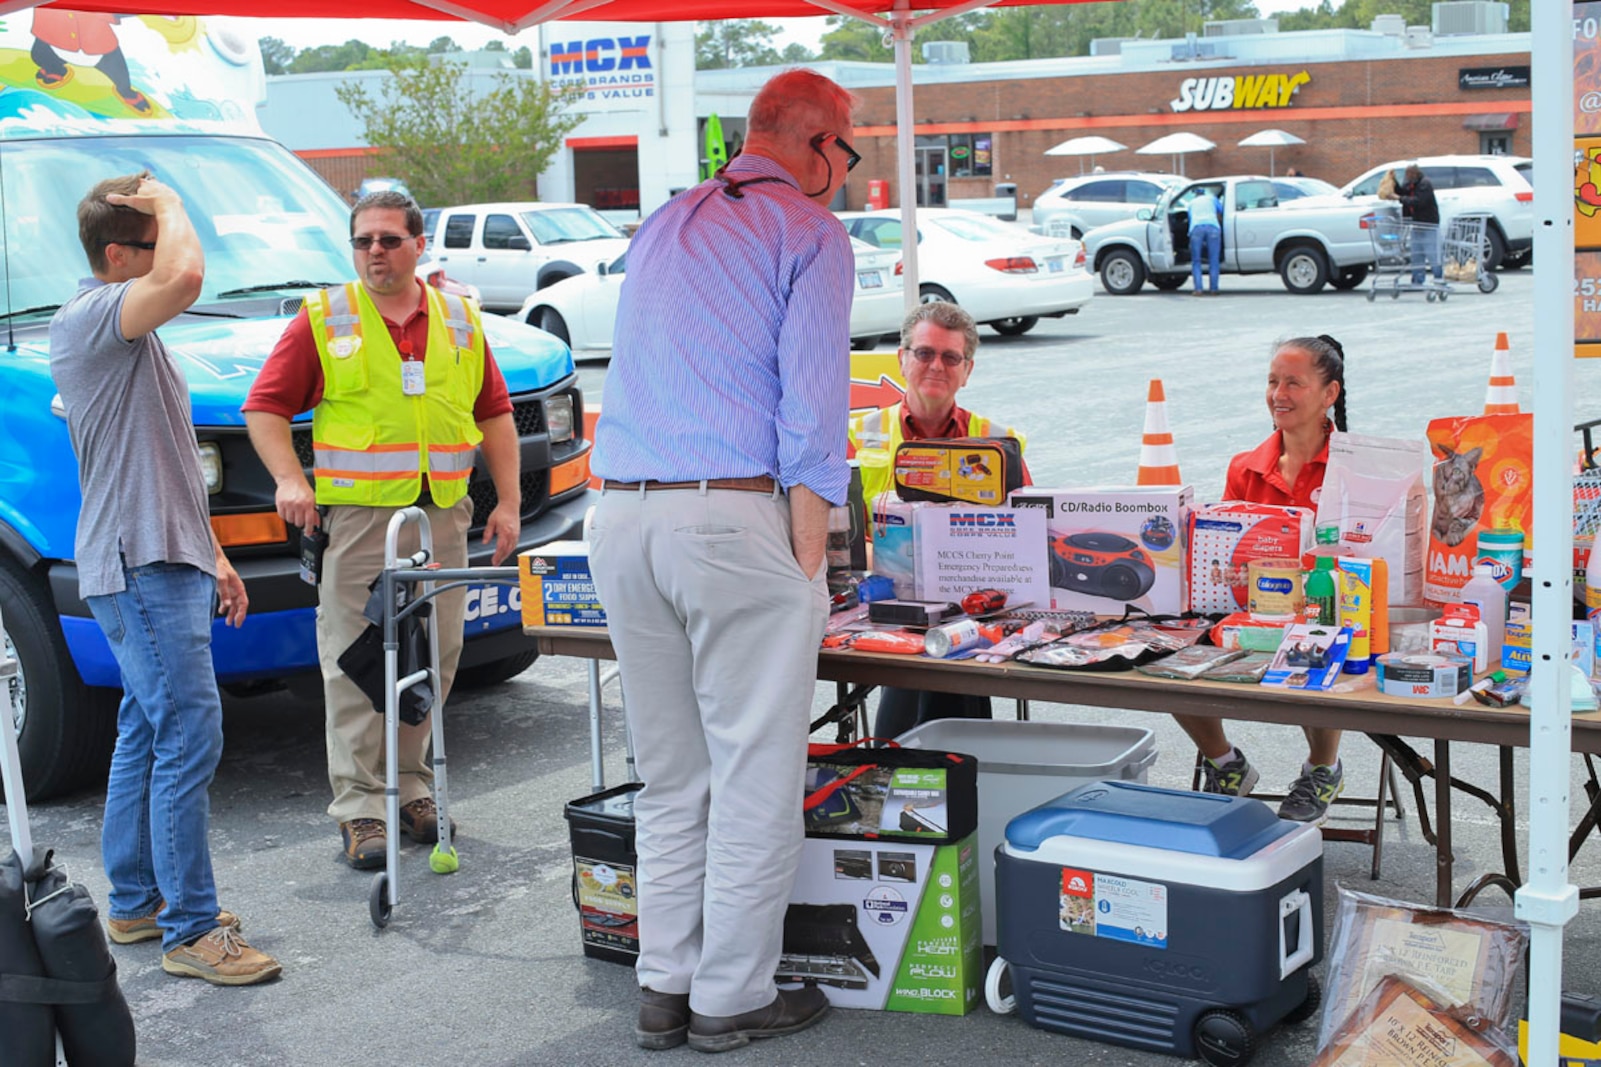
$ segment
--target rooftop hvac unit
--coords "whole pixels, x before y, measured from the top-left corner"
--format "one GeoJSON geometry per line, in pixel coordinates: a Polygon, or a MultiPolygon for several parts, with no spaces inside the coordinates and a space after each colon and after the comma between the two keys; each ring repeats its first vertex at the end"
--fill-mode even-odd
{"type": "Polygon", "coordinates": [[[1431,47],[1433,35],[1429,27],[1420,25],[1407,26],[1403,39],[1403,43],[1406,48],[1413,49],[1422,49],[1431,47]]]}
{"type": "Polygon", "coordinates": [[[1139,39],[1135,37],[1116,37],[1114,38],[1101,38],[1093,39],[1090,43],[1090,56],[1097,56],[1120,55],[1123,43],[1139,39]]]}
{"type": "Polygon", "coordinates": [[[1433,4],[1432,33],[1443,36],[1456,35],[1500,34],[1507,32],[1509,4],[1494,0],[1445,0],[1433,4]]]}
{"type": "Polygon", "coordinates": [[[963,41],[931,41],[922,44],[922,55],[925,62],[931,64],[965,64],[970,61],[969,44],[963,41]]]}
{"type": "Polygon", "coordinates": [[[1398,14],[1382,14],[1374,17],[1371,24],[1371,31],[1388,36],[1400,37],[1404,36],[1406,27],[1405,17],[1398,14]]]}
{"type": "Polygon", "coordinates": [[[1260,18],[1211,21],[1205,22],[1203,26],[1203,36],[1210,38],[1216,37],[1278,33],[1278,20],[1273,18],[1260,18]]]}

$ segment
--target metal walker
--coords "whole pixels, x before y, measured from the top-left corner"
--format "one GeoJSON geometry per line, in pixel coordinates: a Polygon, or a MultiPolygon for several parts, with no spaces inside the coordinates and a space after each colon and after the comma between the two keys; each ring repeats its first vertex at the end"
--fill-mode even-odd
{"type": "Polygon", "coordinates": [[[478,584],[517,585],[517,567],[441,568],[433,564],[433,540],[428,515],[414,505],[395,512],[386,529],[384,570],[380,573],[380,591],[383,611],[386,846],[385,869],[374,876],[369,896],[370,919],[380,930],[388,925],[399,898],[398,884],[399,772],[394,754],[398,751],[399,703],[401,693],[422,681],[430,682],[434,695],[431,716],[432,767],[434,774],[434,798],[438,811],[439,837],[429,858],[430,869],[442,875],[457,872],[461,861],[452,843],[443,724],[443,702],[436,619],[430,619],[427,630],[428,665],[402,677],[399,672],[401,624],[443,592],[478,584]],[[419,526],[419,551],[407,557],[397,555],[400,530],[413,522],[419,526]],[[418,583],[413,597],[400,607],[400,588],[405,583],[418,583]]]}

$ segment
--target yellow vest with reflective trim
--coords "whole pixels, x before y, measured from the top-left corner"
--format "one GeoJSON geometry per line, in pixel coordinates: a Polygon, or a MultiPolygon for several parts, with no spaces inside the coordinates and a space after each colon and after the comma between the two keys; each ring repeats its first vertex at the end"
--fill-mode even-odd
{"type": "MultiPolygon", "coordinates": [[[[893,459],[896,448],[902,443],[902,404],[851,417],[848,429],[849,440],[856,450],[855,457],[860,464],[865,503],[870,510],[873,500],[881,493],[893,490],[893,459]]],[[[1025,436],[1009,427],[994,425],[989,419],[970,413],[964,436],[975,437],[1013,437],[1019,442],[1020,450],[1026,449],[1025,436]]]]}
{"type": "Polygon", "coordinates": [[[424,362],[424,394],[406,397],[402,385],[401,356],[380,313],[358,282],[318,293],[305,304],[323,375],[323,396],[313,413],[315,493],[318,504],[400,507],[417,502],[425,474],[434,505],[449,508],[465,496],[481,435],[472,415],[484,376],[485,347],[479,312],[466,300],[423,286],[428,306],[428,338],[424,362]]]}

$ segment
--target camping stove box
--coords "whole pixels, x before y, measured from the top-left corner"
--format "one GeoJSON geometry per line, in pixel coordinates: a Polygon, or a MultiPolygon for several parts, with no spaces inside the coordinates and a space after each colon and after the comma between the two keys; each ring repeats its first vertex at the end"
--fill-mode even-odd
{"type": "Polygon", "coordinates": [[[1049,586],[1055,608],[1122,617],[1130,606],[1154,614],[1178,614],[1190,610],[1185,544],[1193,497],[1190,485],[1174,486],[1133,486],[1068,489],[1029,488],[1013,491],[1009,502],[1014,509],[1036,508],[1045,510],[1049,586]]]}
{"type": "Polygon", "coordinates": [[[776,978],[779,984],[815,983],[834,1006],[962,1016],[978,1004],[983,982],[978,848],[976,831],[951,844],[898,840],[855,840],[829,836],[808,836],[784,925],[783,949],[776,978]]]}
{"type": "Polygon", "coordinates": [[[1309,971],[1322,955],[1323,878],[1321,833],[1315,825],[1280,820],[1259,800],[1162,789],[1131,782],[1090,783],[1012,820],[997,854],[998,950],[1010,969],[1017,1008],[1024,1020],[1037,1027],[1124,1046],[1194,1058],[1201,1040],[1209,1063],[1244,1062],[1224,1054],[1243,1050],[1280,1019],[1309,1017],[1319,998],[1309,971]]]}

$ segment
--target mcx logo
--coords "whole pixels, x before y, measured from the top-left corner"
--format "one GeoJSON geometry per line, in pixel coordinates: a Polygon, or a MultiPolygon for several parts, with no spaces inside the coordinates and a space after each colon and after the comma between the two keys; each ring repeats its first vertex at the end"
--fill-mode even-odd
{"type": "Polygon", "coordinates": [[[646,34],[633,37],[599,38],[552,45],[550,52],[550,75],[555,76],[651,69],[648,51],[650,36],[646,34]]]}

